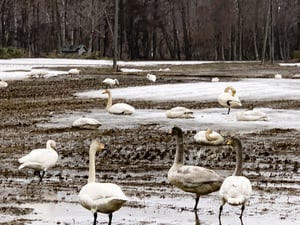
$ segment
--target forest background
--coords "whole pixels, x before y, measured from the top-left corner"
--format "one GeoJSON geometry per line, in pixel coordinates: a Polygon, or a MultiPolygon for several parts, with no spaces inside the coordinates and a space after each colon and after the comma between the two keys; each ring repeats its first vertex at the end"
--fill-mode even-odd
{"type": "Polygon", "coordinates": [[[125,60],[163,60],[167,59],[182,60],[260,60],[264,57],[273,60],[286,60],[299,57],[300,43],[300,0],[137,0],[133,1],[125,0],[0,0],[0,57],[54,57],[62,56],[62,49],[67,46],[85,45],[88,51],[84,57],[95,58],[111,58],[114,54],[114,33],[117,33],[117,58],[125,60]],[[117,24],[118,33],[114,30],[117,24]],[[117,14],[119,19],[115,20],[117,14]]]}

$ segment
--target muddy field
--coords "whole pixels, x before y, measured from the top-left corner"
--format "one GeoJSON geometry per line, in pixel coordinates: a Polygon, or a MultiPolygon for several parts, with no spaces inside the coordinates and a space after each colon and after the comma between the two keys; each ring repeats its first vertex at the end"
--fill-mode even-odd
{"type": "MultiPolygon", "coordinates": [[[[217,192],[201,198],[197,213],[192,210],[194,202],[192,194],[185,193],[171,186],[167,180],[167,172],[173,161],[176,144],[174,138],[167,134],[167,127],[155,122],[130,127],[100,128],[96,130],[82,130],[69,127],[52,127],[47,125],[54,116],[72,111],[86,111],[105,108],[106,99],[81,99],[73,96],[74,92],[101,88],[101,81],[108,76],[118,78],[121,87],[143,85],[150,85],[143,74],[106,74],[102,71],[97,72],[82,68],[86,72],[79,77],[59,76],[45,79],[10,81],[8,88],[0,89],[1,111],[0,131],[1,135],[0,165],[1,185],[0,224],[20,225],[25,224],[92,224],[92,214],[79,205],[77,196],[80,189],[87,181],[88,169],[88,148],[92,139],[97,139],[106,144],[106,150],[96,156],[97,180],[103,182],[114,182],[120,185],[129,199],[125,206],[113,215],[113,224],[151,224],[180,225],[199,224],[203,225],[218,224],[219,199],[217,192]],[[38,177],[33,175],[33,171],[27,169],[19,170],[17,159],[35,148],[43,147],[48,139],[54,139],[58,144],[59,161],[57,165],[48,171],[42,185],[38,181],[38,177]]],[[[252,182],[254,191],[251,201],[244,214],[244,225],[263,224],[296,224],[300,219],[300,179],[299,172],[300,129],[276,129],[244,132],[239,135],[244,145],[244,173],[252,182]]],[[[235,80],[241,77],[270,77],[278,71],[286,77],[291,77],[300,70],[294,67],[258,66],[260,65],[220,66],[211,67],[207,66],[174,68],[169,72],[161,72],[156,84],[200,81],[209,82],[211,77],[217,76],[224,80],[235,80]]],[[[213,147],[196,144],[192,139],[197,130],[186,129],[184,142],[187,150],[186,164],[201,165],[215,170],[224,177],[230,175],[234,167],[235,157],[226,146],[213,147]]],[[[170,101],[162,102],[126,101],[139,109],[168,109],[179,103],[170,101]]],[[[278,101],[254,103],[272,108],[300,110],[300,100],[284,101],[278,99],[278,101]]],[[[238,217],[240,208],[226,205],[223,212],[223,224],[240,224],[238,217]]],[[[207,102],[203,105],[196,102],[179,102],[183,106],[195,109],[219,106],[216,102],[207,102]]],[[[108,220],[107,215],[98,214],[98,224],[106,224],[108,220]]],[[[249,102],[242,105],[246,108],[249,102]]]]}

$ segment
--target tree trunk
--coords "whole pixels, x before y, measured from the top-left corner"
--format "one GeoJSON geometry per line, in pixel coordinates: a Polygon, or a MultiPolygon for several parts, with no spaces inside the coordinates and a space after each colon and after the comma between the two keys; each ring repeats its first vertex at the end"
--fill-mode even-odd
{"type": "Polygon", "coordinates": [[[269,20],[270,22],[270,12],[271,0],[269,0],[268,7],[266,22],[265,31],[264,39],[263,44],[262,55],[261,64],[263,65],[265,62],[265,58],[266,48],[268,36],[270,23],[269,20]]]}
{"type": "Polygon", "coordinates": [[[113,59],[113,69],[116,73],[118,69],[117,63],[118,49],[118,10],[119,12],[118,4],[118,0],[115,0],[115,9],[114,26],[114,27],[113,44],[114,42],[113,47],[114,45],[113,59]]]}

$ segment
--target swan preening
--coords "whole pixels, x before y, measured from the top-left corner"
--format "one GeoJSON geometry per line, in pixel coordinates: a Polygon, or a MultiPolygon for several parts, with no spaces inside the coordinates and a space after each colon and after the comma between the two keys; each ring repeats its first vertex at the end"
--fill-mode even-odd
{"type": "Polygon", "coordinates": [[[188,119],[190,118],[194,118],[193,111],[187,108],[183,107],[175,107],[167,111],[166,112],[166,117],[169,118],[173,119],[176,118],[184,118],[188,119]]]}
{"type": "Polygon", "coordinates": [[[72,68],[74,69],[70,69],[68,72],[69,75],[73,76],[74,75],[78,76],[83,73],[82,72],[82,71],[76,68],[72,68]]]}
{"type": "Polygon", "coordinates": [[[156,75],[148,73],[146,76],[148,80],[154,82],[152,83],[156,82],[156,75]]]}
{"type": "Polygon", "coordinates": [[[196,166],[184,165],[184,153],[183,134],[182,130],[178,127],[173,127],[169,132],[176,137],[177,144],[175,157],[174,162],[172,166],[168,172],[168,180],[170,183],[187,192],[195,193],[196,196],[194,210],[196,210],[200,196],[208,194],[212,192],[218,191],[221,185],[223,180],[215,171],[202,167],[196,166]]]}
{"type": "Polygon", "coordinates": [[[248,109],[250,110],[241,111],[236,113],[236,119],[239,121],[266,121],[268,120],[268,116],[264,113],[253,109],[248,109]]]}
{"type": "Polygon", "coordinates": [[[116,85],[118,86],[119,85],[119,81],[117,79],[107,78],[102,81],[102,82],[105,86],[107,89],[108,87],[111,88],[116,85]]]}
{"type": "Polygon", "coordinates": [[[228,114],[230,113],[230,109],[234,107],[242,106],[242,105],[239,99],[236,95],[236,91],[234,87],[229,86],[225,88],[223,93],[221,93],[218,97],[218,101],[221,106],[228,108],[228,114]]]}
{"type": "Polygon", "coordinates": [[[25,167],[31,168],[38,171],[38,174],[40,178],[40,182],[41,182],[48,168],[53,167],[56,163],[58,159],[58,155],[56,151],[55,152],[56,146],[56,142],[52,140],[48,140],[46,144],[46,148],[35,149],[30,152],[30,153],[19,159],[18,158],[18,162],[22,164],[19,166],[19,170],[25,167]]]}
{"type": "Polygon", "coordinates": [[[108,99],[106,109],[109,113],[116,114],[120,114],[129,115],[134,113],[135,112],[135,108],[128,104],[124,103],[120,103],[112,104],[112,97],[111,93],[109,89],[107,89],[102,93],[104,94],[108,94],[108,99]]]}
{"type": "Polygon", "coordinates": [[[223,136],[218,133],[214,131],[210,128],[209,128],[205,131],[200,131],[195,134],[194,139],[196,142],[201,143],[212,145],[219,145],[223,144],[224,140],[223,136]]]}
{"type": "Polygon", "coordinates": [[[8,86],[8,83],[0,79],[0,88],[4,88],[8,86]]]}
{"type": "Polygon", "coordinates": [[[91,118],[85,117],[81,117],[83,118],[76,119],[72,124],[73,127],[81,128],[86,129],[96,129],[101,126],[101,124],[98,120],[91,118]]]}
{"type": "Polygon", "coordinates": [[[111,183],[99,183],[95,182],[95,155],[97,151],[102,151],[104,148],[104,144],[100,143],[95,140],[93,140],[90,146],[89,153],[89,170],[88,183],[82,187],[79,193],[79,200],[81,205],[92,212],[94,216],[94,220],[93,224],[96,225],[97,219],[97,213],[103,213],[109,215],[109,224],[111,224],[112,218],[112,213],[120,209],[127,200],[127,198],[119,186],[115,184],[111,183]]]}
{"type": "Polygon", "coordinates": [[[232,148],[236,150],[236,163],[235,170],[232,176],[227,177],[224,181],[220,189],[221,203],[219,214],[219,220],[221,224],[221,215],[223,207],[226,202],[231,205],[235,206],[242,205],[240,217],[242,221],[242,217],[245,206],[249,201],[250,196],[252,192],[252,186],[250,181],[246,177],[242,176],[242,157],[243,159],[242,152],[242,146],[241,142],[238,138],[232,137],[228,139],[227,143],[232,148]]]}

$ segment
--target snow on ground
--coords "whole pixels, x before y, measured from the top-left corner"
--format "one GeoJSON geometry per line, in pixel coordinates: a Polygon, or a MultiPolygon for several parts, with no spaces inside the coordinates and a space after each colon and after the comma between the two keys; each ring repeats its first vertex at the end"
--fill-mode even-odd
{"type": "MultiPolygon", "coordinates": [[[[244,79],[240,81],[232,82],[220,82],[216,83],[212,82],[199,82],[179,84],[175,84],[153,85],[136,87],[118,88],[111,90],[113,99],[147,100],[156,101],[166,101],[170,100],[187,101],[211,101],[216,100],[218,95],[222,93],[227,86],[232,86],[237,90],[237,94],[241,101],[253,100],[262,101],[267,100],[300,99],[300,80],[290,79],[275,79],[271,78],[269,79],[244,79]]],[[[75,95],[79,97],[96,98],[106,98],[106,95],[102,94],[103,90],[92,90],[84,92],[78,93],[75,95]]]]}

